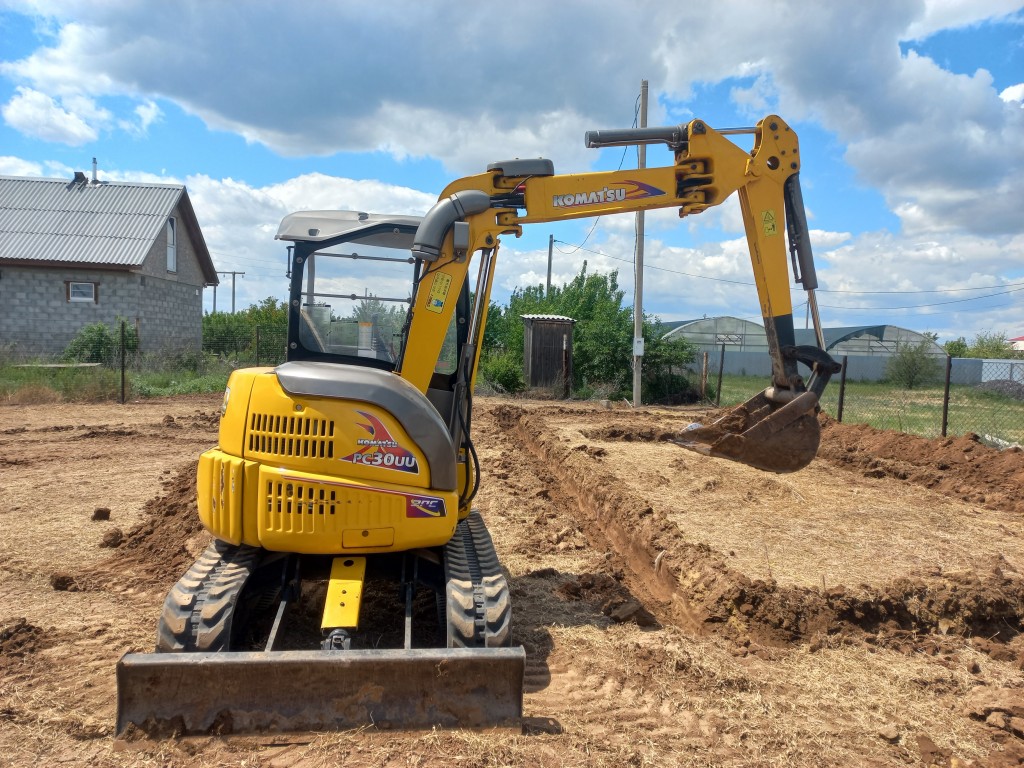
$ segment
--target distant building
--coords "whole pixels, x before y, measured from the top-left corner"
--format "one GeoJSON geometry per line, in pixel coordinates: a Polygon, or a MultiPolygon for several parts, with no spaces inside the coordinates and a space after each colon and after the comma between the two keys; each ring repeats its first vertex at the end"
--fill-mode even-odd
{"type": "Polygon", "coordinates": [[[561,389],[566,396],[572,381],[573,373],[572,361],[574,318],[556,315],[522,315],[524,326],[524,380],[528,388],[544,387],[561,389]]]}
{"type": "Polygon", "coordinates": [[[135,325],[143,352],[202,347],[203,287],[217,285],[219,280],[186,190],[183,185],[99,182],[78,171],[72,180],[0,176],[0,343],[10,351],[28,354],[59,354],[84,326],[100,322],[110,325],[120,316],[135,325]]]}
{"type": "MultiPolygon", "coordinates": [[[[723,316],[663,324],[663,340],[686,339],[717,360],[721,359],[723,372],[730,374],[760,376],[770,376],[771,366],[764,327],[758,323],[734,317],[723,316]]],[[[923,345],[936,357],[946,358],[945,350],[928,336],[905,328],[885,324],[881,325],[822,328],[826,351],[837,361],[848,358],[848,376],[858,380],[880,380],[884,378],[890,358],[902,347],[923,345]]],[[[796,345],[818,346],[813,329],[795,329],[796,345]]]]}
{"type": "MultiPolygon", "coordinates": [[[[918,332],[897,326],[884,324],[880,325],[822,328],[826,350],[835,357],[843,355],[893,355],[900,346],[926,344],[929,350],[937,356],[945,356],[945,350],[930,338],[918,332]]],[[[764,326],[752,321],[726,316],[678,322],[664,325],[668,329],[663,339],[683,338],[709,351],[726,345],[727,351],[763,351],[768,348],[764,326]]],[[[815,332],[811,329],[795,329],[795,340],[798,345],[816,345],[815,332]]]]}
{"type": "Polygon", "coordinates": [[[1014,349],[1020,351],[1024,351],[1024,336],[1009,339],[1014,349]]]}

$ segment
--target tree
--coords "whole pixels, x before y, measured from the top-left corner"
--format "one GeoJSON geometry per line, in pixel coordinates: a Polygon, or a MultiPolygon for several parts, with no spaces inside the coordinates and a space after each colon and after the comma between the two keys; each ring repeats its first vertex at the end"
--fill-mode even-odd
{"type": "Polygon", "coordinates": [[[992,359],[1011,359],[1019,356],[1012,344],[1007,338],[1005,333],[987,332],[982,332],[975,337],[968,350],[966,357],[992,359]]]}
{"type": "Polygon", "coordinates": [[[948,341],[943,345],[948,356],[955,358],[963,358],[968,357],[969,347],[964,337],[961,336],[954,340],[948,341]]]}
{"type": "MultiPolygon", "coordinates": [[[[522,368],[524,346],[523,315],[544,314],[568,316],[576,321],[573,333],[573,389],[600,386],[615,397],[631,393],[633,320],[632,308],[622,306],[624,293],[617,284],[617,270],[607,274],[589,273],[586,261],[580,271],[570,282],[546,292],[541,285],[515,289],[506,308],[490,305],[483,345],[485,355],[481,365],[482,372],[503,378],[502,388],[512,391],[515,387],[513,373],[522,368]]],[[[682,366],[694,359],[695,349],[691,344],[663,343],[656,319],[644,317],[645,351],[643,373],[646,397],[661,397],[682,387],[682,366]]]]}
{"type": "Polygon", "coordinates": [[[886,380],[897,386],[908,390],[935,382],[941,373],[941,366],[936,356],[932,354],[933,342],[926,338],[915,344],[908,343],[899,345],[895,353],[886,365],[886,380]]]}
{"type": "Polygon", "coordinates": [[[643,398],[646,402],[668,399],[672,402],[692,402],[698,400],[701,395],[684,371],[685,367],[696,360],[698,349],[696,345],[684,338],[678,338],[666,341],[661,324],[656,318],[645,317],[644,323],[645,353],[643,358],[642,371],[643,398]]]}

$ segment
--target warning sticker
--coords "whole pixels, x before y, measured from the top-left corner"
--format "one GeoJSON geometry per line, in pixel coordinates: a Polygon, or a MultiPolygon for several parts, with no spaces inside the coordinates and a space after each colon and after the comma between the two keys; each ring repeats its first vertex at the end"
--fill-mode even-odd
{"type": "Polygon", "coordinates": [[[762,212],[762,221],[763,231],[766,236],[773,236],[778,234],[778,230],[775,210],[769,209],[762,212]]]}
{"type": "Polygon", "coordinates": [[[439,273],[434,276],[429,293],[426,310],[440,314],[443,308],[451,285],[452,279],[450,275],[443,273],[439,273]]]}

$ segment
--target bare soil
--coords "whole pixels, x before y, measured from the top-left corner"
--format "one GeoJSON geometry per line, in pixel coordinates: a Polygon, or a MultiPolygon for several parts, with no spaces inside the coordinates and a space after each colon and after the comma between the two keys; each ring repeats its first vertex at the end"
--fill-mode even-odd
{"type": "Polygon", "coordinates": [[[1024,764],[1024,575],[1024,454],[1018,448],[996,453],[972,436],[933,441],[826,421],[819,458],[799,474],[774,475],[685,451],[670,440],[683,425],[709,417],[698,410],[478,398],[474,424],[484,483],[476,500],[511,580],[516,640],[528,653],[523,731],[402,733],[363,729],[344,733],[115,739],[115,661],[127,651],[152,651],[160,605],[167,590],[209,540],[196,519],[194,473],[197,454],[216,442],[218,396],[106,405],[0,406],[0,763],[6,765],[193,766],[623,766],[723,765],[1002,766],[1024,764]]]}

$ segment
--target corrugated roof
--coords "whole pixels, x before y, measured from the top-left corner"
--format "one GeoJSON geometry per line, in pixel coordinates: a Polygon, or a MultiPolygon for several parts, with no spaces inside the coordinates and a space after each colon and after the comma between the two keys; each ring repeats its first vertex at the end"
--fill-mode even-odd
{"type": "Polygon", "coordinates": [[[562,321],[575,323],[576,319],[565,316],[544,314],[528,314],[526,315],[521,315],[521,319],[538,320],[562,321]]]}
{"type": "MultiPolygon", "coordinates": [[[[112,182],[77,183],[62,179],[48,179],[0,176],[0,260],[46,263],[70,263],[128,268],[140,266],[170,215],[183,197],[187,202],[187,194],[183,185],[112,182]]],[[[216,282],[216,273],[190,205],[183,206],[183,217],[197,246],[204,274],[216,282]]]]}

